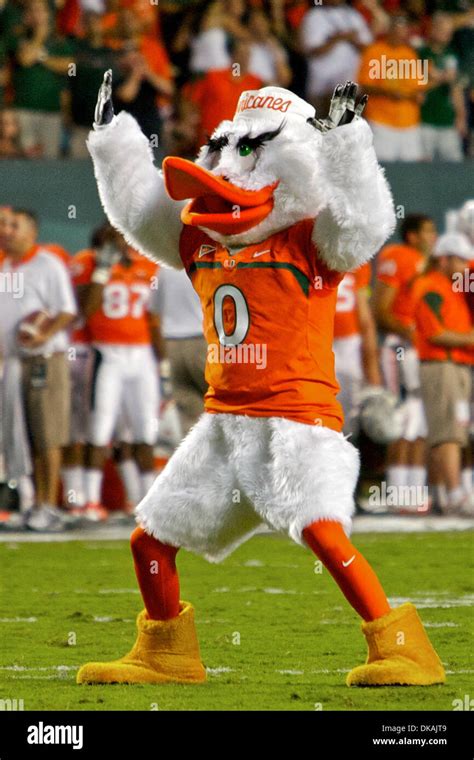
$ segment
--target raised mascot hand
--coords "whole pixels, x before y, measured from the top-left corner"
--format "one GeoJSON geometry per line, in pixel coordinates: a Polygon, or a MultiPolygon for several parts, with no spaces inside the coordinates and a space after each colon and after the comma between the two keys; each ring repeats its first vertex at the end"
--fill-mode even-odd
{"type": "Polygon", "coordinates": [[[363,95],[356,105],[357,88],[357,84],[349,81],[344,85],[337,85],[334,91],[330,104],[328,116],[324,119],[313,118],[309,120],[315,128],[324,133],[343,125],[351,123],[354,119],[358,119],[362,114],[368,100],[368,95],[363,95]]]}
{"type": "Polygon", "coordinates": [[[110,69],[105,72],[102,85],[101,86],[98,93],[98,97],[95,109],[94,120],[94,126],[95,128],[107,126],[112,120],[114,116],[114,112],[112,98],[112,70],[110,69]]]}

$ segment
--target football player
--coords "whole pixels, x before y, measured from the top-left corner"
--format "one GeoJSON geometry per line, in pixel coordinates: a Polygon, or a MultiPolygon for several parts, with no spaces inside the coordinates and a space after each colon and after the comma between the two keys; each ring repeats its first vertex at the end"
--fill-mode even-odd
{"type": "Polygon", "coordinates": [[[82,315],[93,352],[86,478],[86,504],[83,515],[92,520],[105,520],[108,514],[101,504],[101,489],[107,450],[119,422],[124,413],[131,430],[134,457],[140,472],[142,495],[149,489],[154,479],[154,465],[153,446],[156,440],[159,397],[157,364],[153,348],[153,322],[147,308],[151,290],[157,283],[157,265],[131,249],[120,234],[108,226],[103,235],[100,247],[77,256],[74,265],[76,286],[82,315]]]}

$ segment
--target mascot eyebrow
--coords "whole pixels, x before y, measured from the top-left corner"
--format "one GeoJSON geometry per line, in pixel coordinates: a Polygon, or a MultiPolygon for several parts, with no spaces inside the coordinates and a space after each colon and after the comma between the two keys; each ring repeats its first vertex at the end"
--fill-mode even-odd
{"type": "MultiPolygon", "coordinates": [[[[254,150],[278,136],[284,127],[286,122],[283,120],[277,129],[265,132],[253,137],[250,134],[244,135],[238,139],[236,146],[236,150],[243,145],[248,145],[254,150]]],[[[209,138],[207,144],[210,153],[217,152],[219,151],[229,143],[229,134],[225,134],[216,138],[209,138]]]]}
{"type": "Polygon", "coordinates": [[[228,135],[225,134],[216,138],[209,137],[207,142],[207,146],[210,153],[218,152],[229,143],[228,135]]]}

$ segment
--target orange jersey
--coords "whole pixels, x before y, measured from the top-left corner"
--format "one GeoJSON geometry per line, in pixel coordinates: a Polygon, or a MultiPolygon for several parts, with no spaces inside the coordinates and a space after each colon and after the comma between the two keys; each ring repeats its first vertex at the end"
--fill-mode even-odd
{"type": "Polygon", "coordinates": [[[424,256],[416,249],[404,244],[391,244],[382,249],[377,259],[376,274],[377,279],[397,291],[392,307],[393,314],[398,321],[407,326],[413,323],[413,308],[411,296],[411,287],[415,278],[422,272],[425,262],[424,256]]]}
{"type": "Polygon", "coordinates": [[[334,339],[349,337],[360,332],[357,311],[357,291],[369,287],[371,276],[371,267],[368,263],[353,272],[346,273],[339,285],[338,289],[334,327],[334,339]]]}
{"type": "Polygon", "coordinates": [[[392,89],[400,97],[396,99],[379,94],[371,94],[364,112],[364,117],[373,122],[395,128],[408,128],[418,126],[420,119],[420,105],[416,99],[416,95],[421,95],[426,88],[419,76],[419,67],[421,63],[415,50],[406,44],[394,47],[384,40],[377,40],[363,51],[357,80],[361,87],[368,86],[376,87],[378,85],[386,90],[392,89]]]}
{"type": "Polygon", "coordinates": [[[464,293],[453,290],[453,283],[451,279],[439,271],[432,271],[419,277],[414,284],[412,293],[415,310],[416,338],[416,346],[421,360],[453,361],[460,363],[474,363],[474,348],[447,348],[433,344],[432,339],[446,330],[451,330],[462,333],[467,333],[471,331],[472,325],[468,307],[465,300],[464,293]]]}
{"type": "Polygon", "coordinates": [[[209,387],[205,397],[205,410],[212,413],[231,413],[260,417],[277,416],[312,425],[317,424],[341,431],[343,418],[342,409],[336,398],[339,389],[334,372],[334,356],[332,351],[333,327],[338,285],[343,275],[328,269],[320,259],[311,238],[313,220],[306,219],[255,245],[250,245],[234,254],[198,229],[184,226],[181,237],[180,251],[184,266],[200,298],[204,316],[204,332],[208,345],[206,376],[209,387]]]}
{"type": "MultiPolygon", "coordinates": [[[[151,288],[157,275],[158,268],[156,264],[137,253],[133,252],[130,266],[120,262],[112,267],[109,280],[103,289],[101,307],[85,321],[85,330],[90,341],[98,343],[119,344],[146,344],[150,342],[150,330],[147,309],[151,288]]],[[[76,256],[73,263],[73,282],[76,287],[89,284],[95,267],[95,251],[85,250],[76,256]]]]}

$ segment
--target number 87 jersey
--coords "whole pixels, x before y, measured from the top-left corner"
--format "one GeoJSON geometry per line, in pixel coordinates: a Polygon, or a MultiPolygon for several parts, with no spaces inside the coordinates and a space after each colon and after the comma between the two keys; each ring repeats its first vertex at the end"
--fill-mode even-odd
{"type": "Polygon", "coordinates": [[[344,274],[329,270],[320,258],[311,238],[314,221],[307,219],[271,236],[263,242],[238,249],[224,247],[195,227],[183,227],[180,243],[180,254],[185,268],[200,298],[204,317],[204,332],[208,345],[206,376],[209,388],[205,398],[205,410],[212,413],[230,413],[261,417],[277,416],[312,425],[322,425],[340,432],[343,420],[342,409],[336,398],[339,388],[335,376],[332,346],[337,287],[344,274]]]}
{"type": "MultiPolygon", "coordinates": [[[[101,307],[87,319],[85,327],[88,338],[92,343],[143,345],[150,343],[150,332],[147,307],[150,296],[150,290],[157,276],[158,266],[146,258],[130,250],[129,255],[130,259],[128,265],[120,262],[112,267],[110,277],[103,290],[101,307]]],[[[89,284],[95,267],[95,251],[86,249],[75,256],[71,265],[73,283],[76,287],[89,284]]]]}

